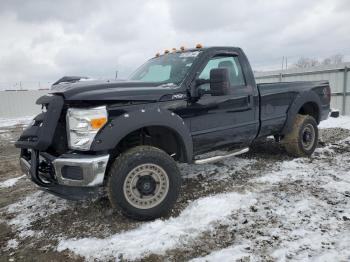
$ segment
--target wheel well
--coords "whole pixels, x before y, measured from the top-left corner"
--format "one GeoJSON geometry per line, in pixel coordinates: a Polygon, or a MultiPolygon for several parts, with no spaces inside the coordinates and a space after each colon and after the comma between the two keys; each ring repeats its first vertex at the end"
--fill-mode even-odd
{"type": "Polygon", "coordinates": [[[304,115],[308,115],[313,116],[317,123],[321,122],[318,120],[320,120],[319,117],[320,111],[317,104],[313,102],[307,102],[309,103],[305,103],[300,109],[298,113],[299,114],[304,115]]]}
{"type": "Polygon", "coordinates": [[[148,145],[156,147],[163,150],[170,155],[176,160],[182,162],[186,162],[186,151],[184,143],[179,134],[175,131],[167,127],[161,126],[148,126],[136,130],[131,132],[122,139],[120,141],[117,146],[111,154],[115,156],[133,147],[140,145],[148,145]]]}

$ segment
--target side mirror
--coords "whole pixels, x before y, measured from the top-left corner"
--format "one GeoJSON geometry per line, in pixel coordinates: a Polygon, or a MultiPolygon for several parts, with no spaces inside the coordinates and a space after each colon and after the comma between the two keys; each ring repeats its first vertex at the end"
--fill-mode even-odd
{"type": "Polygon", "coordinates": [[[210,74],[210,91],[213,96],[219,96],[226,95],[228,92],[230,84],[229,83],[229,72],[227,68],[218,68],[214,69],[211,69],[210,74]]]}

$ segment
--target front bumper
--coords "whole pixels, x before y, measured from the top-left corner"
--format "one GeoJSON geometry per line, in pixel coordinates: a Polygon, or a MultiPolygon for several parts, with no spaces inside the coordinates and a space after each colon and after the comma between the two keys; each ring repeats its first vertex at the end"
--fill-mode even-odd
{"type": "Polygon", "coordinates": [[[91,156],[87,157],[85,156],[77,155],[73,158],[59,158],[55,159],[52,163],[54,167],[57,180],[59,184],[70,186],[80,186],[84,187],[93,186],[98,186],[103,184],[106,169],[109,158],[109,155],[95,156],[91,156]]]}
{"type": "Polygon", "coordinates": [[[67,199],[73,199],[75,200],[89,198],[96,195],[103,184],[106,170],[109,158],[109,154],[95,156],[83,154],[67,154],[56,158],[44,152],[40,152],[35,150],[22,150],[20,161],[20,165],[23,172],[36,184],[42,189],[49,192],[67,199]]]}

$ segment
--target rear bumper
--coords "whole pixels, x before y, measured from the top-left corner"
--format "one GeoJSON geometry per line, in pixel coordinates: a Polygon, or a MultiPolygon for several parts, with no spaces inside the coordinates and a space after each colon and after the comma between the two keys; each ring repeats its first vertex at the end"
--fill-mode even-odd
{"type": "Polygon", "coordinates": [[[109,155],[102,155],[94,156],[79,154],[64,155],[60,157],[55,158],[45,153],[39,153],[39,151],[31,151],[29,155],[27,150],[26,153],[23,149],[20,159],[20,165],[23,172],[36,184],[42,189],[49,192],[64,198],[75,200],[89,198],[98,194],[103,184],[108,161],[109,159],[109,155]]]}
{"type": "Polygon", "coordinates": [[[334,118],[338,118],[340,114],[339,110],[333,109],[331,109],[330,112],[329,116],[334,118]]]}

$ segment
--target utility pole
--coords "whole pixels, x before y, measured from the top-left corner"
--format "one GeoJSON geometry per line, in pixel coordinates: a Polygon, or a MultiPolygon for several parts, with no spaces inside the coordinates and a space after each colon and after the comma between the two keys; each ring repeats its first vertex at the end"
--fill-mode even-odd
{"type": "Polygon", "coordinates": [[[282,58],[282,69],[281,69],[283,72],[284,64],[284,55],[282,58]]]}

